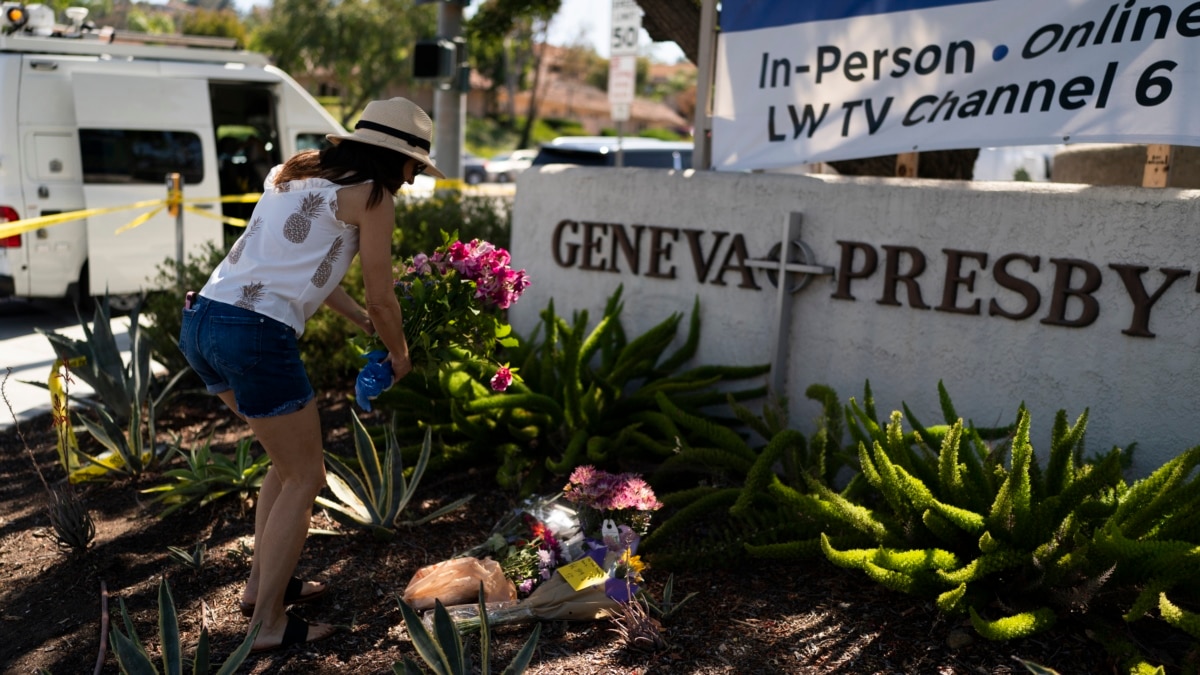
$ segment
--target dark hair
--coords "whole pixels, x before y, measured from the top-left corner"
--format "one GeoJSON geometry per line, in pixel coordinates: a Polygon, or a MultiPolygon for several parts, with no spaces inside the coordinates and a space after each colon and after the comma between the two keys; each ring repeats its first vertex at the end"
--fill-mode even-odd
{"type": "Polygon", "coordinates": [[[385,194],[394,196],[404,184],[404,168],[407,163],[418,161],[401,153],[378,146],[350,140],[343,141],[319,151],[311,150],[298,153],[286,161],[276,178],[276,185],[290,181],[316,177],[323,178],[339,185],[351,185],[369,181],[374,182],[366,206],[370,208],[381,202],[385,194]]]}

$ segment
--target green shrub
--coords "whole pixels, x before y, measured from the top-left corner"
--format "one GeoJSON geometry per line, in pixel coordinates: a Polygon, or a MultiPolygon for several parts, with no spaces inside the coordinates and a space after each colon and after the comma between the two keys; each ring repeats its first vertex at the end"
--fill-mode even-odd
{"type": "Polygon", "coordinates": [[[588,463],[602,466],[659,461],[673,453],[680,430],[655,409],[661,392],[686,414],[703,418],[702,409],[725,404],[730,396],[739,401],[763,396],[766,388],[761,386],[728,392],[720,389],[734,382],[764,375],[768,366],[683,368],[695,352],[699,339],[699,306],[694,307],[687,337],[679,348],[668,353],[684,315],[676,313],[634,340],[628,340],[620,323],[621,289],[610,298],[601,321],[589,329],[587,312],[581,312],[569,323],[554,312],[553,303],[542,313],[542,323],[535,335],[507,353],[511,364],[517,367],[522,380],[499,395],[484,384],[494,374],[495,366],[465,361],[427,378],[407,378],[377,398],[373,405],[398,412],[401,428],[410,430],[404,442],[412,443],[411,430],[427,427],[444,440],[446,447],[480,461],[490,455],[501,465],[496,476],[502,486],[529,494],[548,474],[565,475],[578,465],[588,463]]]}
{"type": "MultiPolygon", "coordinates": [[[[657,405],[690,441],[681,443],[654,472],[651,480],[667,508],[661,524],[642,542],[642,551],[655,566],[685,568],[736,564],[748,554],[758,557],[780,559],[819,557],[821,532],[838,531],[837,542],[867,542],[820,505],[809,486],[809,480],[832,486],[833,477],[849,464],[838,442],[842,427],[841,408],[825,387],[809,387],[809,397],[826,404],[819,430],[810,439],[788,427],[783,405],[767,405],[758,417],[741,405],[731,404],[735,417],[763,441],[755,442],[706,420],[686,414],[661,394],[657,405]]],[[[858,483],[852,482],[845,495],[860,491],[858,483]]]]}
{"type": "Polygon", "coordinates": [[[509,248],[511,235],[511,204],[507,201],[484,196],[466,195],[456,191],[447,191],[426,199],[401,200],[397,206],[397,227],[393,233],[392,255],[395,260],[401,260],[420,252],[428,253],[444,243],[444,232],[457,232],[459,240],[484,239],[501,248],[509,248]]]}

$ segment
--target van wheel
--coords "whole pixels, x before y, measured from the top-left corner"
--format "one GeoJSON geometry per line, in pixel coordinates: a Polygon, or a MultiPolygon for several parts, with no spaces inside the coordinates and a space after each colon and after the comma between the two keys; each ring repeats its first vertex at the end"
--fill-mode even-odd
{"type": "Polygon", "coordinates": [[[69,284],[67,292],[67,298],[76,308],[80,315],[85,316],[90,315],[94,308],[95,303],[94,298],[90,295],[89,278],[89,267],[87,262],[85,262],[76,281],[69,284]]]}
{"type": "Polygon", "coordinates": [[[465,177],[465,182],[470,185],[480,185],[483,181],[483,177],[477,172],[468,172],[465,177]]]}

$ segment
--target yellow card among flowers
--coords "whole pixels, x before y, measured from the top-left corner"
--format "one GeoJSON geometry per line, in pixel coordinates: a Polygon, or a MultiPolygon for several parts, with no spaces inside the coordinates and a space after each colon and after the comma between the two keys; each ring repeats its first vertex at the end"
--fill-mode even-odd
{"type": "Polygon", "coordinates": [[[580,591],[586,588],[603,583],[607,580],[608,576],[602,568],[590,557],[585,556],[580,560],[561,566],[556,570],[568,583],[576,591],[580,591]]]}

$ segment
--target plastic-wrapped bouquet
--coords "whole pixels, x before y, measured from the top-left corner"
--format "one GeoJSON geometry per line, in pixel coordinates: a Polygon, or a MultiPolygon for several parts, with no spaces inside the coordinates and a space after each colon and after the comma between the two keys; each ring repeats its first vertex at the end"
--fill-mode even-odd
{"type": "MultiPolygon", "coordinates": [[[[651,513],[662,506],[644,480],[637,474],[611,474],[586,465],[575,469],[562,493],[548,498],[536,498],[497,525],[489,539],[466,555],[494,556],[508,575],[518,586],[520,601],[487,604],[489,622],[494,625],[542,619],[569,620],[590,620],[620,616],[623,603],[628,603],[639,590],[645,565],[636,553],[642,536],[648,530],[651,513]]],[[[460,627],[468,628],[478,624],[478,607],[473,604],[447,608],[460,627]]]]}
{"type": "MultiPolygon", "coordinates": [[[[466,359],[491,361],[497,345],[516,346],[516,341],[500,313],[517,301],[530,282],[525,271],[511,269],[509,252],[483,240],[459,241],[455,235],[447,234],[443,244],[429,254],[419,253],[406,260],[397,270],[395,289],[402,309],[405,331],[414,368],[435,371],[442,363],[466,359]]],[[[391,385],[390,368],[381,362],[387,357],[377,336],[355,338],[355,344],[368,362],[360,374],[356,388],[356,396],[360,405],[369,410],[369,400],[391,385]]],[[[515,371],[500,364],[490,382],[495,391],[504,391],[513,381],[515,371]]]]}

